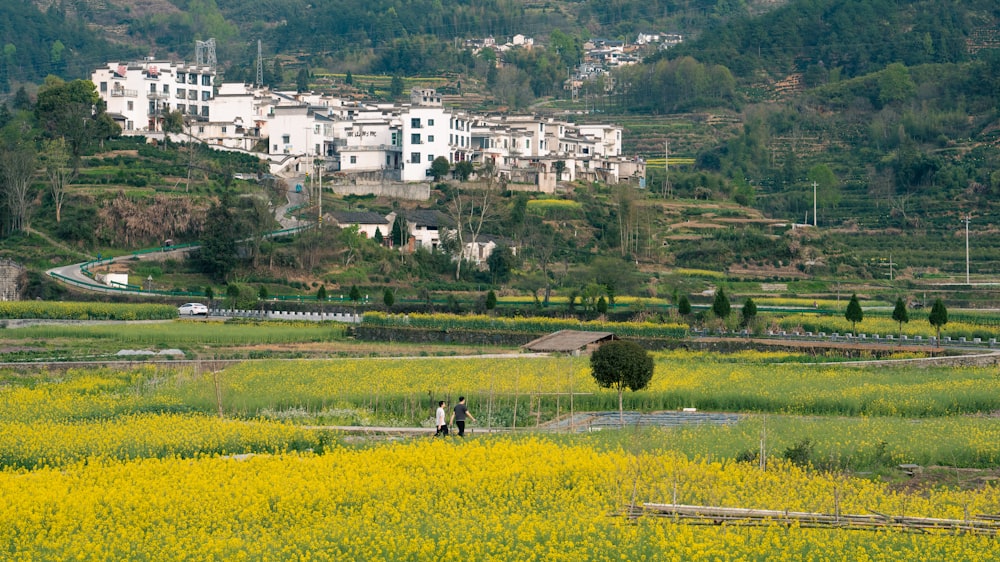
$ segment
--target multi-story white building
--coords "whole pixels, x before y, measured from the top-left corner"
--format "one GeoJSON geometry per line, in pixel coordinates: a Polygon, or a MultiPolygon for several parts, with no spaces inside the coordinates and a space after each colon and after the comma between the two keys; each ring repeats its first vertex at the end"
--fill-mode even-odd
{"type": "Polygon", "coordinates": [[[124,64],[111,64],[95,71],[91,77],[107,106],[107,110],[127,134],[162,134],[164,114],[178,110],[188,117],[182,139],[195,139],[222,149],[256,152],[271,162],[272,173],[302,174],[308,171],[307,165],[321,165],[325,171],[384,181],[427,182],[434,159],[444,156],[452,165],[464,161],[489,165],[511,189],[554,191],[558,181],[601,180],[613,183],[645,175],[643,161],[622,156],[622,128],[603,124],[580,125],[529,115],[476,116],[443,106],[441,96],[431,89],[414,89],[406,104],[367,104],[308,93],[277,92],[238,84],[214,85],[215,71],[211,66],[148,60],[124,64]],[[554,171],[562,167],[561,177],[554,171]]]}
{"type": "Polygon", "coordinates": [[[121,125],[124,132],[162,131],[163,115],[170,111],[177,110],[191,117],[206,121],[211,118],[214,101],[214,90],[215,68],[208,66],[146,59],[140,62],[114,63],[93,72],[91,79],[107,106],[107,112],[121,125]]]}

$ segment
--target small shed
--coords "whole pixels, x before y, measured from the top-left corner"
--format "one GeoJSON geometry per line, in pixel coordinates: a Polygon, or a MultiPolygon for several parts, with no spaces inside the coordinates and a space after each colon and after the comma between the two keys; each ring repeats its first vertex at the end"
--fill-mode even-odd
{"type": "Polygon", "coordinates": [[[567,330],[561,330],[536,339],[522,346],[526,350],[536,352],[549,352],[570,353],[576,355],[591,353],[605,342],[620,339],[610,332],[567,330]]]}

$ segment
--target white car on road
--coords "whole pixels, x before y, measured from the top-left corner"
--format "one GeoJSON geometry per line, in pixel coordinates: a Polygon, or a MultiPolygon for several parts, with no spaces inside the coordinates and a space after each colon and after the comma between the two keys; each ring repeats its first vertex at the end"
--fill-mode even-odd
{"type": "Polygon", "coordinates": [[[187,315],[191,316],[196,315],[201,315],[208,316],[208,308],[206,305],[199,303],[187,303],[178,307],[178,314],[182,316],[187,315]]]}

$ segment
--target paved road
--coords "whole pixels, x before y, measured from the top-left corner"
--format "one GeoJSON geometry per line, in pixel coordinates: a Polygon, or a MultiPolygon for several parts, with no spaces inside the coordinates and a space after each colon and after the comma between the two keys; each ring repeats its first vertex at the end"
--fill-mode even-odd
{"type": "MultiPolygon", "coordinates": [[[[108,287],[85,275],[82,268],[87,262],[82,262],[49,269],[46,273],[49,277],[76,287],[91,291],[115,294],[149,294],[149,291],[137,291],[126,289],[108,287]]],[[[288,229],[305,228],[313,223],[307,221],[302,221],[286,215],[289,208],[308,202],[308,194],[304,192],[298,193],[291,189],[286,192],[286,204],[275,209],[275,215],[283,231],[288,229]]],[[[149,253],[124,255],[102,260],[101,265],[137,258],[141,260],[160,260],[168,258],[180,259],[200,246],[190,246],[183,248],[149,253]]],[[[302,183],[302,179],[293,178],[288,180],[293,186],[297,183],[302,183]]]]}

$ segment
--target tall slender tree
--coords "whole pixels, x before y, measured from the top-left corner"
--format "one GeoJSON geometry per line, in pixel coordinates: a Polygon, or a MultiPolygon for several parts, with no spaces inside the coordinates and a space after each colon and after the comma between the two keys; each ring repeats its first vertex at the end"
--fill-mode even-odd
{"type": "Polygon", "coordinates": [[[74,175],[70,162],[70,157],[65,138],[59,137],[45,143],[45,147],[41,155],[54,204],[57,223],[61,222],[61,212],[66,196],[66,186],[74,175]]]}
{"type": "Polygon", "coordinates": [[[902,324],[908,322],[909,320],[908,314],[905,303],[901,297],[898,297],[892,314],[892,319],[898,323],[897,339],[901,339],[901,332],[902,324]]]}
{"type": "Polygon", "coordinates": [[[947,324],[948,320],[947,310],[941,298],[937,298],[934,302],[928,319],[930,324],[936,329],[936,340],[940,347],[941,337],[941,330],[943,326],[947,324]]]}
{"type": "Polygon", "coordinates": [[[863,321],[863,312],[856,294],[853,294],[847,306],[845,313],[845,319],[852,323],[852,333],[856,333],[856,324],[863,321]]]}
{"type": "Polygon", "coordinates": [[[25,145],[18,145],[6,148],[0,155],[0,185],[7,206],[10,211],[10,227],[12,231],[25,231],[29,229],[31,220],[32,186],[31,178],[36,171],[36,158],[34,150],[25,145]]]}

